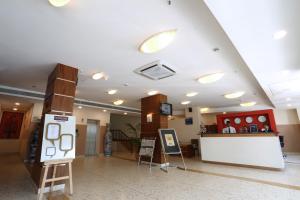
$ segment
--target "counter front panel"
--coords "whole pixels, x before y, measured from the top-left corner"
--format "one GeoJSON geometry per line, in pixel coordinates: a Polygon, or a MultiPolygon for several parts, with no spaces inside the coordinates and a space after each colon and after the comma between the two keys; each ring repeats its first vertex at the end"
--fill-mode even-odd
{"type": "Polygon", "coordinates": [[[281,149],[279,138],[273,134],[267,133],[259,133],[255,134],[251,133],[252,134],[207,134],[203,135],[200,139],[201,156],[203,161],[207,161],[242,165],[255,166],[260,167],[282,169],[284,168],[284,162],[281,149]]]}

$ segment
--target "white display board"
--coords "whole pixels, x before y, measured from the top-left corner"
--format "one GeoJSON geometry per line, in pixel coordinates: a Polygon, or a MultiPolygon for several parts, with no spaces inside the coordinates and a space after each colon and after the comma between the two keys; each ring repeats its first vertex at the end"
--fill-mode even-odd
{"type": "Polygon", "coordinates": [[[42,146],[41,157],[40,161],[43,162],[48,161],[68,159],[75,159],[75,136],[76,136],[75,132],[76,120],[74,116],[62,116],[58,115],[46,114],[45,119],[42,146]]]}

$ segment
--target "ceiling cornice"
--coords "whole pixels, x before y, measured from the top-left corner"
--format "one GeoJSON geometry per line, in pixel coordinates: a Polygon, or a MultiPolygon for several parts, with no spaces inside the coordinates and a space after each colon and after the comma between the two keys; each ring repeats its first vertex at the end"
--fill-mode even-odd
{"type": "MultiPolygon", "coordinates": [[[[43,101],[44,99],[45,94],[40,92],[12,87],[7,86],[3,85],[0,85],[0,94],[4,94],[5,95],[21,97],[25,98],[38,100],[43,101]]],[[[79,99],[75,98],[75,104],[84,106],[110,110],[126,112],[136,113],[140,114],[140,110],[135,108],[122,106],[117,106],[109,104],[107,104],[99,102],[91,101],[84,99],[79,99]]]]}

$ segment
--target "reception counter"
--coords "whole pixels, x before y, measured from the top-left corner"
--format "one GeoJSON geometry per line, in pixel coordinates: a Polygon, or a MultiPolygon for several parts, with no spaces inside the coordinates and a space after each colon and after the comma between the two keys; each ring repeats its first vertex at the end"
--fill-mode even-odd
{"type": "Polygon", "coordinates": [[[204,134],[200,139],[200,145],[202,160],[205,161],[230,164],[250,166],[252,167],[267,168],[282,169],[285,167],[280,144],[278,136],[272,133],[249,133],[247,134],[204,134]]]}

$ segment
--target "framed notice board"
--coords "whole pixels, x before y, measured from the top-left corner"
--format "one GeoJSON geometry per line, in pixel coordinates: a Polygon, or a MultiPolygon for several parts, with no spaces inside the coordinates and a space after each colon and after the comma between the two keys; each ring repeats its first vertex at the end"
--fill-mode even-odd
{"type": "Polygon", "coordinates": [[[181,154],[181,150],[180,147],[176,133],[175,129],[159,129],[159,133],[163,149],[165,154],[181,154]]]}

